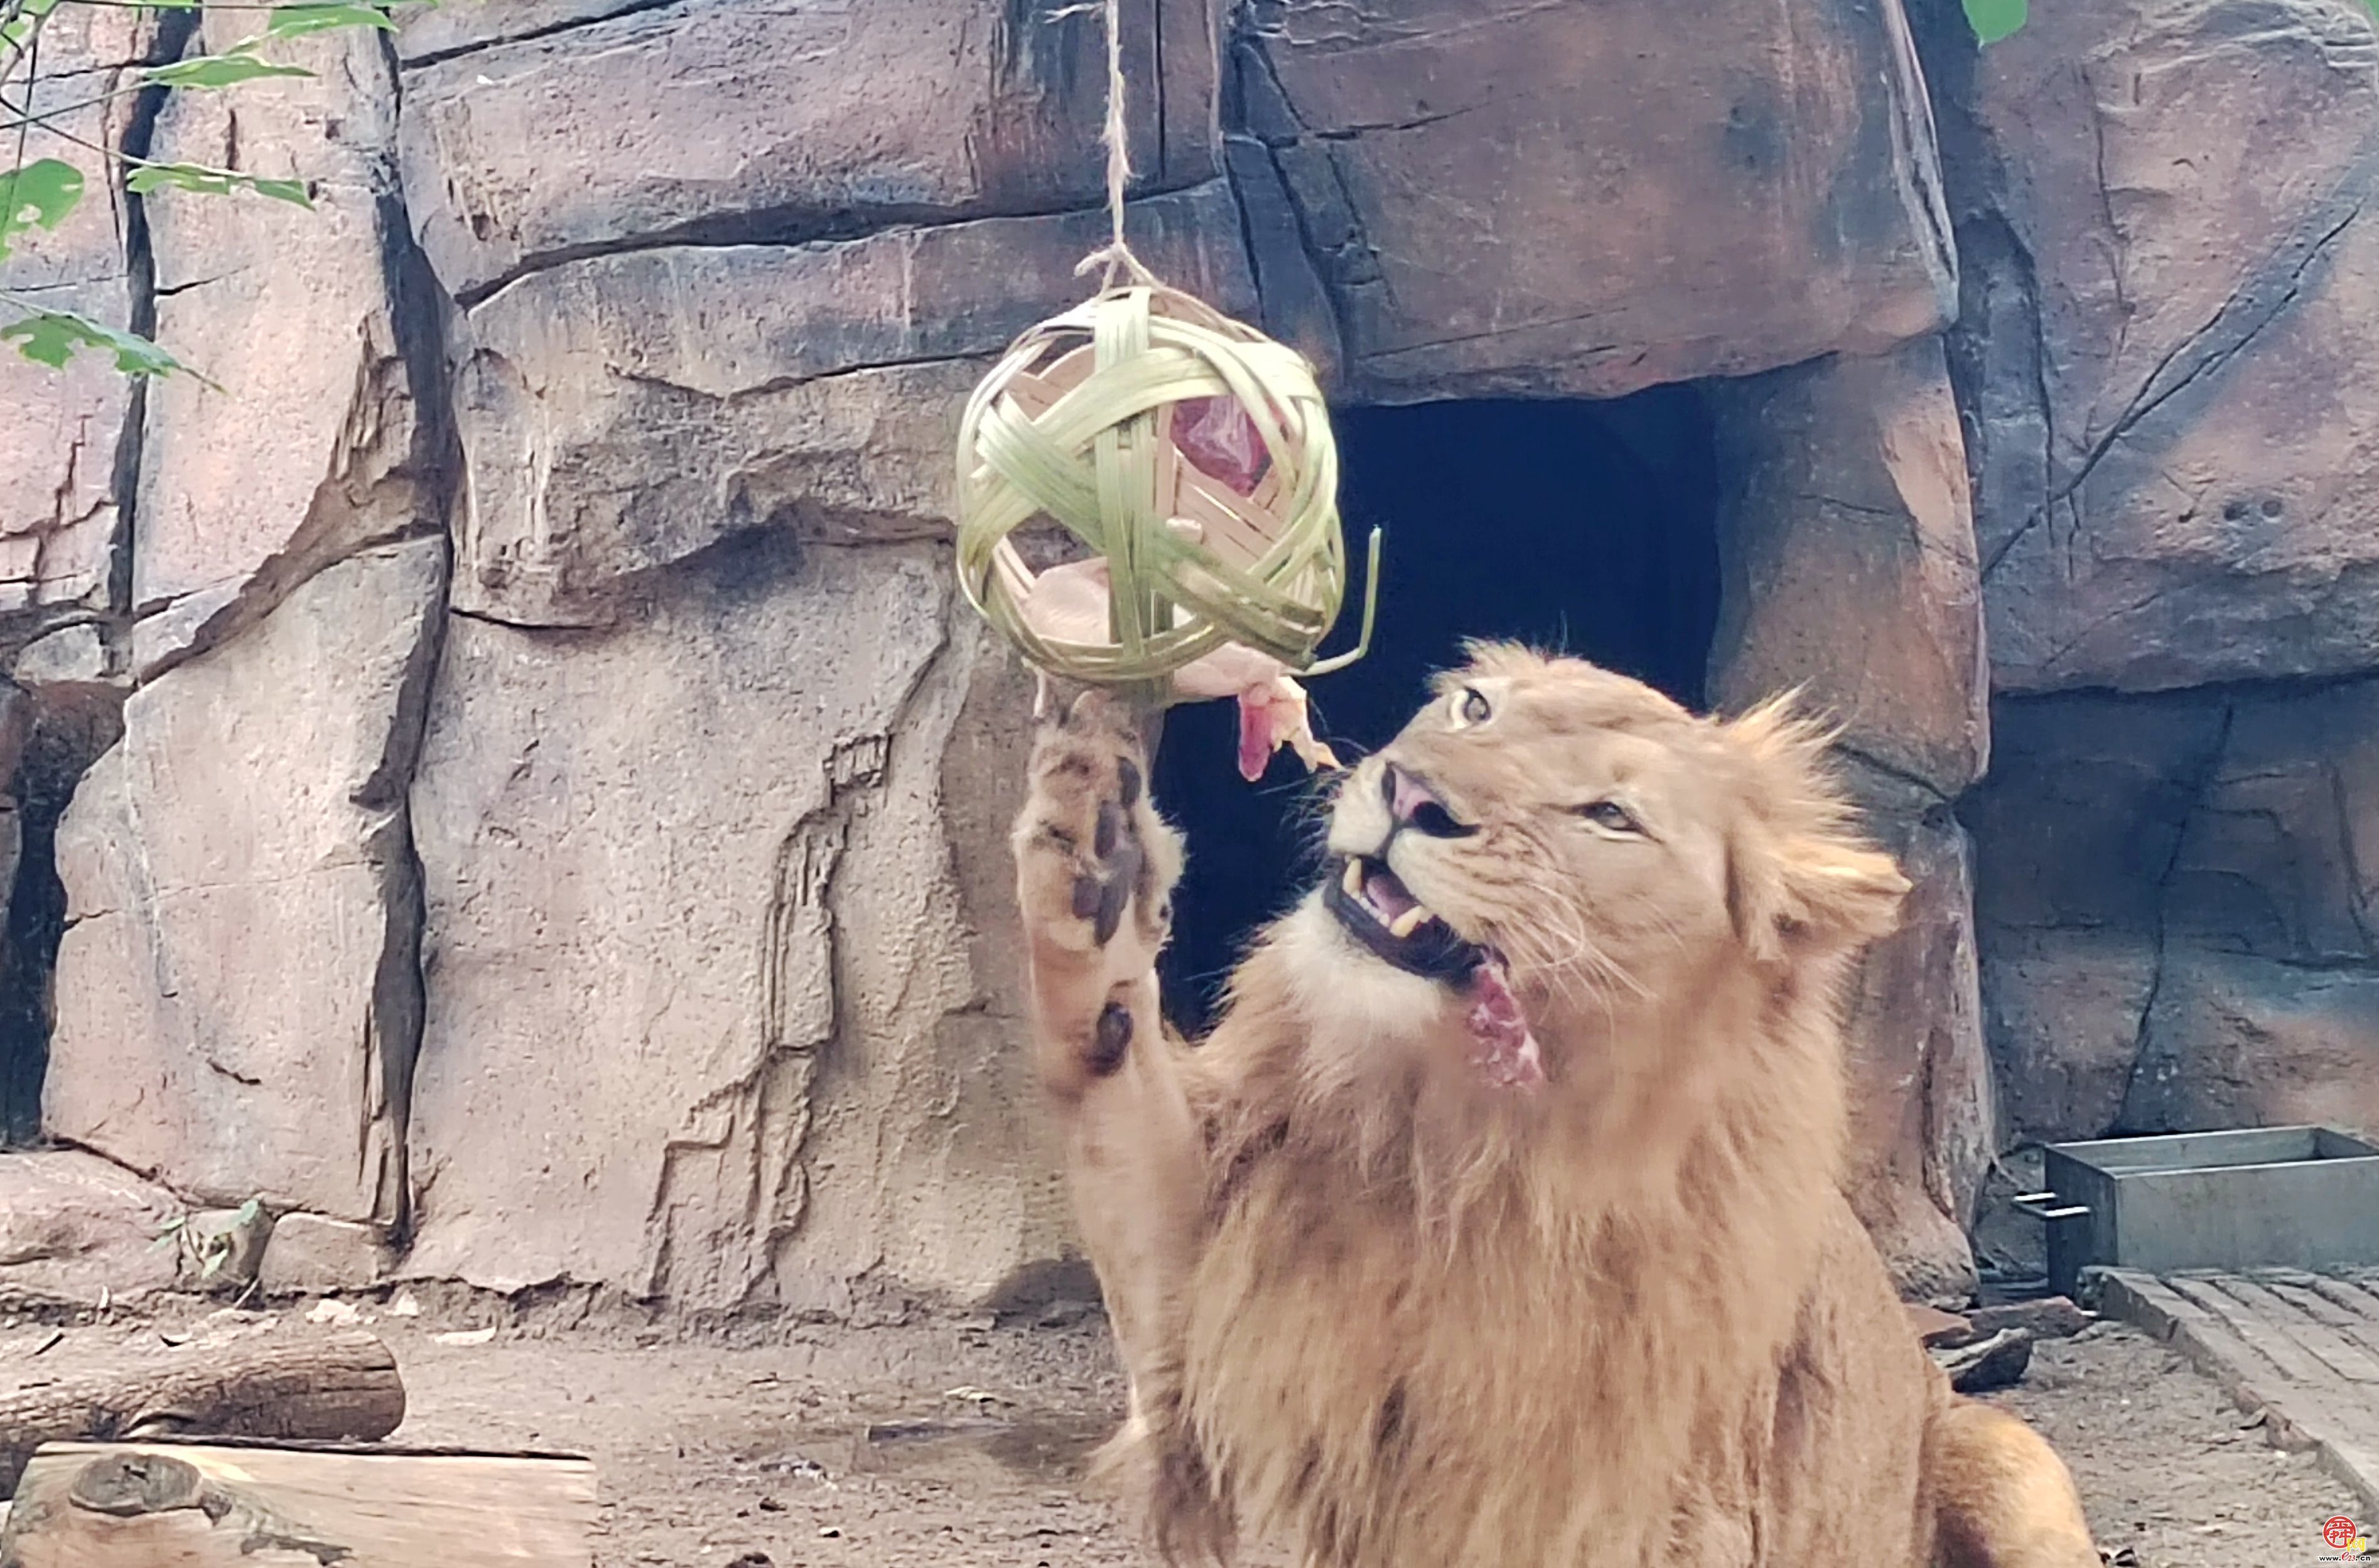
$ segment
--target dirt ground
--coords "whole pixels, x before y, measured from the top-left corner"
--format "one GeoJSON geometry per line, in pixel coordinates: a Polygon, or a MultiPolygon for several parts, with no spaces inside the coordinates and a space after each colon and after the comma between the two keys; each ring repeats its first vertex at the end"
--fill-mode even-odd
{"type": "Polygon", "coordinates": [[[2214,1385],[2161,1345],[2125,1326],[2095,1325],[2078,1339],[2038,1345],[2023,1382],[1995,1400],[2031,1421],[2057,1446],[2074,1473],[2103,1550],[2130,1550],[2140,1568],[2293,1568],[2336,1556],[2322,1541],[2322,1524],[2336,1514],[2357,1514],[2353,1494],[2319,1469],[2312,1454],[2282,1453],[2214,1385]]]}
{"type": "MultiPolygon", "coordinates": [[[[396,1441],[586,1453],[598,1463],[602,1491],[599,1568],[1087,1568],[1154,1563],[1108,1506],[1081,1490],[1079,1464],[1113,1421],[1121,1393],[1100,1319],[1037,1328],[952,1323],[867,1330],[785,1329],[730,1342],[615,1325],[467,1327],[468,1314],[408,1316],[366,1303],[358,1320],[392,1344],[407,1386],[410,1410],[396,1441]]],[[[2104,1545],[2145,1568],[2290,1568],[2321,1561],[2320,1522],[2350,1502],[2306,1457],[2275,1452],[2215,1388],[2148,1339],[2104,1324],[2079,1340],[2041,1346],[2024,1386],[2002,1397],[2059,1443],[2076,1471],[2104,1545]]],[[[151,1326],[122,1323],[68,1329],[69,1341],[154,1333],[151,1326]]],[[[307,1315],[298,1309],[248,1332],[287,1333],[307,1315]]],[[[1283,1568],[1280,1552],[1249,1552],[1252,1568],[1283,1568]]],[[[169,1316],[185,1327],[208,1309],[196,1306],[169,1316]]],[[[19,1330],[0,1334],[0,1359],[11,1356],[19,1330]]]]}

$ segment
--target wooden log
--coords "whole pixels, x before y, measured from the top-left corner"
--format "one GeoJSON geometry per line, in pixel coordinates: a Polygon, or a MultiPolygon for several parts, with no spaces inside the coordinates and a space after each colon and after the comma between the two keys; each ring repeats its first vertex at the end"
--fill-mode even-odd
{"type": "Polygon", "coordinates": [[[28,1464],[0,1540],[1,1568],[590,1568],[596,1501],[593,1465],[575,1457],[179,1443],[96,1444],[47,1445],[28,1464]]]}
{"type": "Polygon", "coordinates": [[[134,1352],[119,1348],[102,1357],[78,1361],[62,1345],[0,1393],[0,1494],[14,1489],[23,1465],[42,1444],[53,1441],[165,1436],[239,1436],[287,1440],[379,1440],[395,1429],[405,1415],[405,1396],[393,1357],[377,1335],[352,1331],[319,1335],[275,1334],[134,1352]]]}

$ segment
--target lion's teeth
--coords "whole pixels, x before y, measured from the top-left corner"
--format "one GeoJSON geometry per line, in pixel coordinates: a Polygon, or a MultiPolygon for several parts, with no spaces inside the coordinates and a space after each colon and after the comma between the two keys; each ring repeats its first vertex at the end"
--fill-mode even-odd
{"type": "Polygon", "coordinates": [[[1342,880],[1344,890],[1348,896],[1359,898],[1363,892],[1364,877],[1362,862],[1359,860],[1351,858],[1346,862],[1342,880]]]}
{"type": "Polygon", "coordinates": [[[1406,911],[1392,922],[1389,928],[1392,935],[1400,940],[1410,937],[1421,925],[1433,918],[1431,912],[1424,907],[1417,905],[1406,911]]]}

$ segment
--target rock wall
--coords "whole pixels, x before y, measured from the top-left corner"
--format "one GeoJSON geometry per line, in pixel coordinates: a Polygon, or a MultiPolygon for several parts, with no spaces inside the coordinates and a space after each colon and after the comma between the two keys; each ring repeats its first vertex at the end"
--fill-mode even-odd
{"type": "MultiPolygon", "coordinates": [[[[1348,392],[1386,402],[1486,394],[1617,396],[1656,382],[1757,371],[1838,351],[1870,352],[1936,330],[1952,311],[1955,276],[1927,103],[1900,6],[1805,0],[1750,12],[1715,5],[1548,6],[1523,0],[1426,0],[1378,12],[1287,0],[1256,0],[1244,10],[1232,52],[1233,169],[1252,190],[1276,180],[1294,223],[1255,252],[1266,274],[1312,272],[1327,320],[1282,321],[1278,331],[1331,356],[1348,392]]],[[[1281,293],[1284,306],[1311,297],[1303,286],[1281,293]]]]}
{"type": "MultiPolygon", "coordinates": [[[[989,650],[952,616],[952,586],[932,546],[808,549],[777,533],[687,567],[633,623],[598,635],[549,633],[464,616],[451,629],[414,802],[429,905],[424,959],[429,1001],[413,1121],[420,1209],[411,1270],[505,1289],[553,1279],[598,1280],[698,1309],[779,1303],[848,1313],[848,1288],[876,1272],[981,1298],[1054,1240],[1058,1201],[1027,1145],[987,1158],[981,1138],[1027,1128],[1032,1103],[1009,1042],[970,1025],[1006,984],[976,978],[939,765],[989,650]]],[[[994,837],[963,847],[988,860],[1000,846],[994,837]]]]}
{"type": "Polygon", "coordinates": [[[2111,1129],[2156,1130],[2311,1121],[2379,1134],[2379,679],[2294,691],[2211,688],[2141,696],[2093,693],[2008,705],[2001,715],[1999,768],[1972,808],[1986,850],[1977,909],[1987,935],[1994,1035],[2008,1071],[2010,1113],[2019,1131],[2046,1139],[2095,1137],[2111,1129]]]}
{"type": "Polygon", "coordinates": [[[2373,948],[2373,675],[2379,675],[2379,538],[2370,476],[2379,458],[2379,404],[2364,390],[2379,292],[2379,234],[2369,210],[2379,168],[2379,49],[2368,9],[2349,0],[2095,0],[2035,11],[2023,31],[1977,54],[1947,6],[1922,8],[1963,273],[1962,320],[1949,339],[1972,464],[1997,708],[1994,769],[1964,810],[1975,835],[1987,1031],[2001,1074],[2010,1138],[2047,1140],[2294,1121],[2379,1131],[2379,948],[2373,948]]]}
{"type": "MultiPolygon", "coordinates": [[[[136,419],[144,391],[93,356],[79,358],[60,373],[22,363],[11,353],[0,366],[0,472],[11,476],[0,498],[0,609],[17,628],[16,644],[108,608],[108,578],[125,509],[124,434],[136,419]]],[[[151,300],[139,205],[106,182],[93,181],[90,196],[56,231],[32,231],[13,243],[8,276],[11,286],[54,294],[62,305],[116,331],[147,324],[151,300]]],[[[121,91],[132,66],[152,60],[162,47],[157,30],[131,11],[74,6],[49,23],[42,42],[48,66],[27,108],[28,115],[58,115],[62,130],[101,146],[146,145],[155,105],[121,91]]]]}
{"type": "MultiPolygon", "coordinates": [[[[0,731],[28,845],[0,980],[0,1050],[54,1013],[45,1128],[194,1200],[300,1214],[272,1280],[385,1272],[509,1289],[572,1284],[707,1312],[897,1313],[910,1302],[1018,1300],[1068,1277],[1068,1224],[1021,1058],[1004,836],[1030,683],[952,594],[947,470],[960,397],[1012,333],[1080,295],[1073,261],[1101,240],[1103,50],[1093,20],[985,0],[787,8],[735,0],[464,0],[413,16],[395,38],[329,36],[301,45],[315,77],[86,110],[91,139],[313,181],[318,212],[170,197],[96,202],[29,254],[80,309],[160,332],[223,390],[0,364],[0,457],[35,478],[0,501],[0,731]]],[[[1963,1231],[2002,1135],[2360,1107],[2372,1041],[2362,693],[2373,663],[2357,384],[2373,39],[2353,0],[2087,0],[1979,54],[1950,0],[1793,1],[1764,11],[1431,0],[1385,17],[1300,0],[1128,0],[1133,240],[1157,270],[1307,350],[1342,402],[1590,395],[1699,380],[1718,427],[1726,586],[1710,686],[1730,706],[1801,682],[1845,719],[1845,767],[1917,884],[1907,929],[1870,959],[1854,1016],[1858,1203],[1911,1292],[1954,1298],[1974,1281],[1963,1231]]],[[[193,18],[78,9],[54,38],[90,82],[191,46],[193,18]]]]}
{"type": "Polygon", "coordinates": [[[1908,1295],[1963,1301],[1976,1283],[1966,1231],[1997,1142],[1998,1115],[1977,989],[1971,848],[1952,803],[1986,772],[1992,748],[1977,551],[1959,416],[1939,340],[1926,337],[1881,356],[1834,358],[1709,387],[1720,433],[1721,607],[1711,656],[1709,694],[1715,706],[1737,709],[1793,685],[1842,724],[1845,775],[1878,840],[1896,854],[1914,885],[1901,930],[1869,953],[1850,1017],[1854,1157],[1850,1193],[1908,1295]]]}
{"type": "Polygon", "coordinates": [[[2379,87],[2370,12],[2353,0],[2097,0],[2056,8],[1966,66],[1953,163],[1967,300],[1955,346],[1968,389],[1994,662],[2001,691],[2168,689],[2230,680],[2343,676],[2371,668],[2379,640],[2379,505],[2369,485],[2379,411],[2358,372],[2379,344],[2368,303],[2379,289],[2379,215],[2365,211],[2379,167],[2379,87]]]}
{"type": "Polygon", "coordinates": [[[407,836],[406,785],[419,744],[446,577],[444,540],[429,537],[362,550],[313,575],[252,630],[140,685],[124,706],[124,739],[89,771],[58,828],[56,854],[69,900],[43,1114],[47,1130],[205,1199],[234,1204],[258,1195],[272,1204],[397,1225],[406,1217],[405,1109],[422,1016],[417,948],[421,892],[407,836]]]}

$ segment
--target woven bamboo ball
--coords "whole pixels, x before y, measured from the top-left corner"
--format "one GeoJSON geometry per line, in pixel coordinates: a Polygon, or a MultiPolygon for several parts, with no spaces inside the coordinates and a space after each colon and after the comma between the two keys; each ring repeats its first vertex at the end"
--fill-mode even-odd
{"type": "Polygon", "coordinates": [[[1226,644],[1245,645],[1305,671],[1337,615],[1347,582],[1337,503],[1337,452],[1313,370],[1300,355],[1174,289],[1141,283],[1114,288],[1024,332],[971,395],[959,434],[958,565],[968,600],[1045,671],[1109,684],[1155,682],[1226,644]],[[1110,616],[1105,637],[1053,634],[1051,616],[1034,611],[1035,577],[1010,536],[1045,521],[1055,523],[1107,568],[1110,616]]]}

